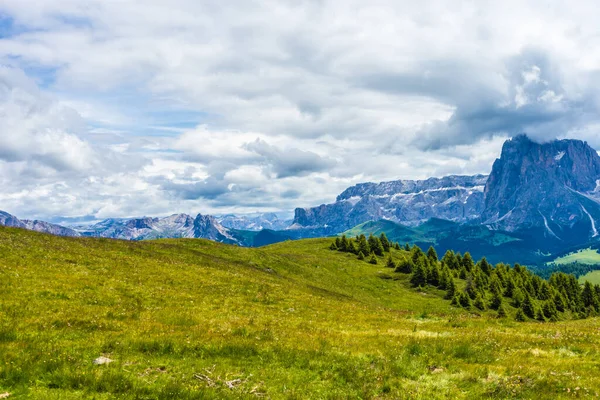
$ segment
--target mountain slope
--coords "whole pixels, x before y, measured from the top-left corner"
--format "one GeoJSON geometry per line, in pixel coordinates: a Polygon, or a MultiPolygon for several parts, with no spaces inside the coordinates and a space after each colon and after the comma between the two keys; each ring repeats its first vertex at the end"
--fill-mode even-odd
{"type": "Polygon", "coordinates": [[[38,220],[21,220],[14,216],[4,211],[0,211],[0,225],[3,226],[14,227],[31,230],[39,232],[62,236],[67,236],[76,237],[81,235],[75,230],[58,225],[38,220]]]}
{"type": "Polygon", "coordinates": [[[476,225],[460,224],[444,220],[432,219],[417,227],[409,227],[389,221],[372,221],[361,224],[345,232],[347,236],[353,237],[360,234],[371,234],[379,236],[383,232],[393,242],[416,244],[425,250],[432,245],[442,256],[448,249],[462,253],[469,252],[476,260],[485,257],[493,264],[501,262],[508,263],[521,263],[525,265],[542,265],[553,258],[550,254],[544,255],[540,250],[536,243],[514,233],[494,230],[482,225],[476,225]]]}
{"type": "Polygon", "coordinates": [[[600,197],[598,192],[600,176],[600,156],[584,142],[576,140],[562,140],[539,144],[532,141],[523,134],[506,142],[503,147],[501,156],[494,164],[485,189],[485,209],[482,214],[483,223],[507,231],[531,231],[542,236],[550,243],[563,242],[567,244],[586,242],[599,236],[597,227],[600,227],[600,197]]]}
{"type": "MultiPolygon", "coordinates": [[[[67,238],[2,227],[0,231],[1,278],[0,283],[0,388],[16,398],[172,398],[183,399],[272,398],[478,398],[487,397],[558,398],[575,385],[591,393],[600,390],[596,377],[600,320],[591,319],[542,324],[505,322],[489,312],[468,312],[450,306],[437,289],[411,289],[403,273],[392,279],[390,269],[358,260],[352,255],[328,250],[330,239],[292,241],[258,249],[241,248],[209,241],[178,239],[138,242],[83,238],[67,238]],[[95,365],[91,362],[102,355],[113,361],[107,365],[95,365]]],[[[393,252],[398,259],[404,252],[393,252]]]]}
{"type": "Polygon", "coordinates": [[[432,178],[422,181],[401,180],[389,182],[360,184],[349,188],[339,195],[334,203],[311,208],[296,208],[292,228],[327,228],[328,233],[337,233],[367,221],[386,219],[409,225],[417,225],[431,218],[441,218],[458,222],[465,222],[479,218],[484,203],[483,190],[487,177],[483,175],[473,176],[450,176],[442,178],[432,178]]]}

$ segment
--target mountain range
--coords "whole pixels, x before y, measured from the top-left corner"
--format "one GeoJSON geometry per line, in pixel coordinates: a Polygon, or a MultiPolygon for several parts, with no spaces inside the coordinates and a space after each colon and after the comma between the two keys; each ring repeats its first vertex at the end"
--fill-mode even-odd
{"type": "Polygon", "coordinates": [[[499,261],[508,254],[548,254],[600,240],[600,155],[586,143],[578,140],[557,140],[545,143],[534,142],[525,135],[519,135],[505,142],[500,157],[494,162],[490,175],[460,176],[456,175],[422,180],[401,180],[378,183],[361,183],[344,190],[333,203],[295,210],[293,220],[287,220],[274,213],[239,216],[230,214],[217,217],[199,214],[195,217],[183,213],[161,218],[108,219],[88,226],[65,227],[40,221],[21,220],[5,212],[0,212],[0,224],[67,236],[88,236],[135,240],[163,238],[202,238],[246,246],[259,246],[289,239],[335,235],[347,231],[352,233],[382,231],[401,233],[392,235],[400,241],[441,246],[445,243],[460,248],[486,248],[486,254],[499,254],[499,261]]]}

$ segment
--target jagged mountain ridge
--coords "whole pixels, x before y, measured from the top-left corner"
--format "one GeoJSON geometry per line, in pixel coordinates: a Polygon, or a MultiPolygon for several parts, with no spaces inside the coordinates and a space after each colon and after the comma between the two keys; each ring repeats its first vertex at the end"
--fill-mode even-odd
{"type": "Polygon", "coordinates": [[[77,236],[100,237],[129,240],[141,240],[163,238],[202,238],[232,244],[242,244],[239,239],[234,236],[230,230],[224,227],[212,216],[199,214],[194,218],[186,214],[176,214],[162,218],[156,218],[148,217],[128,219],[107,219],[88,227],[77,227],[73,229],[41,221],[21,220],[5,211],[0,211],[0,225],[15,227],[62,236],[77,236]]]}
{"type": "Polygon", "coordinates": [[[39,220],[21,220],[14,216],[4,211],[0,211],[0,225],[21,228],[55,235],[75,237],[80,236],[79,232],[69,228],[39,220]]]}
{"type": "Polygon", "coordinates": [[[504,143],[500,158],[495,161],[485,188],[485,206],[482,216],[482,223],[498,229],[514,232],[531,230],[543,232],[547,240],[568,242],[588,240],[597,236],[600,218],[600,155],[586,143],[579,140],[559,140],[540,144],[532,141],[524,135],[520,135],[504,143]]]}
{"type": "Polygon", "coordinates": [[[321,205],[317,207],[296,209],[292,229],[325,228],[332,233],[346,230],[364,222],[385,219],[411,226],[416,226],[432,218],[444,219],[461,223],[477,220],[480,216],[484,206],[484,189],[487,179],[487,175],[462,176],[454,175],[441,178],[433,178],[418,181],[404,180],[378,183],[363,183],[348,188],[337,197],[335,203],[321,205]]]}

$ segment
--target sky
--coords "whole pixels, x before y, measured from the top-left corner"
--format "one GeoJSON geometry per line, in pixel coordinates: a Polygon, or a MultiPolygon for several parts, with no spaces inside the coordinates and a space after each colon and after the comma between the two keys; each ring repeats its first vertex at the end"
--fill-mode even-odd
{"type": "Polygon", "coordinates": [[[505,140],[522,132],[541,142],[564,137],[583,139],[600,150],[600,30],[594,1],[465,1],[243,0],[216,1],[179,0],[138,2],[131,0],[1,0],[0,11],[0,208],[22,218],[57,219],[99,219],[111,217],[161,216],[179,212],[212,214],[284,211],[331,202],[344,188],[360,182],[423,178],[453,174],[488,173],[505,140]]]}

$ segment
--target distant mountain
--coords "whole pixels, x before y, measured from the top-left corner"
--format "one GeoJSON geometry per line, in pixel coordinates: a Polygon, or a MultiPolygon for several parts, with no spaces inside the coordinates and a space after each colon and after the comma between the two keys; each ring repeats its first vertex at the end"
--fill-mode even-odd
{"type": "Polygon", "coordinates": [[[338,196],[335,203],[309,208],[296,208],[292,229],[323,229],[329,233],[339,233],[364,222],[385,219],[411,226],[416,226],[432,218],[439,218],[461,223],[477,220],[480,216],[484,206],[484,189],[487,179],[485,175],[473,176],[449,176],[442,178],[432,178],[420,181],[402,180],[378,183],[365,183],[356,185],[347,189],[338,196]]]}
{"type": "Polygon", "coordinates": [[[225,227],[228,228],[240,230],[259,231],[264,229],[273,230],[284,230],[292,224],[292,219],[282,219],[275,213],[265,213],[263,214],[247,216],[249,215],[237,215],[229,214],[216,217],[219,223],[225,227]]]}
{"type": "Polygon", "coordinates": [[[39,232],[62,236],[69,236],[73,237],[80,236],[78,232],[72,229],[46,222],[37,220],[21,220],[14,216],[4,211],[0,211],[0,225],[21,228],[39,232]]]}
{"type": "Polygon", "coordinates": [[[88,227],[78,227],[82,236],[103,237],[130,240],[142,240],[164,238],[203,238],[226,243],[239,244],[237,240],[229,233],[228,229],[222,226],[214,217],[200,214],[194,218],[186,214],[176,214],[163,218],[156,218],[148,217],[129,219],[108,219],[88,227]]]}
{"type": "Polygon", "coordinates": [[[495,161],[485,188],[485,207],[482,213],[482,223],[498,229],[514,232],[529,232],[549,245],[581,243],[599,237],[600,221],[600,158],[597,152],[586,143],[578,140],[558,140],[541,144],[532,141],[524,134],[505,142],[500,158],[495,161]]]}

